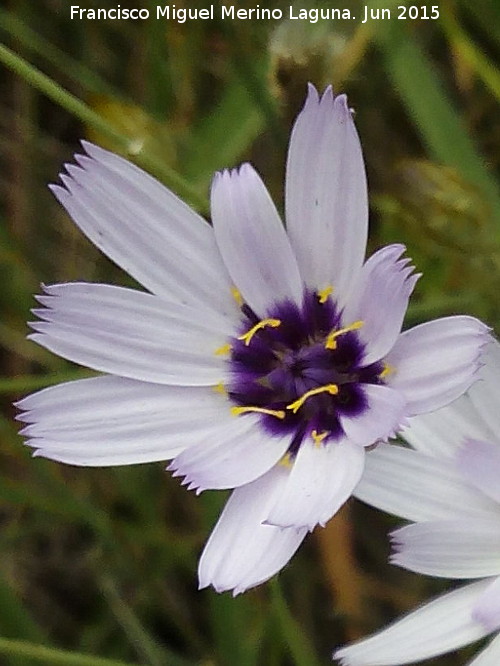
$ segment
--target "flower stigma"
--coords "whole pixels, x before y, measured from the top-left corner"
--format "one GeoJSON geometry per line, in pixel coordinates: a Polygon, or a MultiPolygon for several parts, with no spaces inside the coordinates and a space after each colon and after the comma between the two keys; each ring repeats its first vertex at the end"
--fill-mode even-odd
{"type": "Polygon", "coordinates": [[[328,299],[329,297],[333,292],[333,288],[332,286],[328,286],[322,290],[318,291],[317,293],[319,301],[320,304],[324,304],[328,299]]]}
{"type": "Polygon", "coordinates": [[[231,413],[234,415],[238,415],[246,413],[251,412],[259,413],[269,415],[281,419],[285,419],[286,413],[282,410],[274,410],[266,408],[253,406],[233,406],[231,409],[231,413]]]}
{"type": "Polygon", "coordinates": [[[337,395],[339,391],[337,384],[328,384],[326,385],[311,389],[303,394],[303,395],[291,404],[287,405],[287,409],[291,409],[295,414],[308,398],[321,393],[326,392],[332,395],[337,395]]]}
{"type": "Polygon", "coordinates": [[[326,340],[325,347],[328,349],[335,349],[337,345],[336,338],[348,332],[360,329],[364,325],[364,321],[359,320],[348,326],[338,330],[331,331],[326,340]]]}
{"type": "Polygon", "coordinates": [[[254,335],[260,330],[268,326],[274,328],[280,326],[281,322],[279,319],[268,318],[260,321],[244,334],[238,337],[239,340],[243,340],[248,347],[254,335]]]}
{"type": "Polygon", "coordinates": [[[312,430],[311,435],[315,445],[319,447],[325,438],[329,435],[329,431],[324,431],[320,433],[319,434],[316,430],[312,430]]]}

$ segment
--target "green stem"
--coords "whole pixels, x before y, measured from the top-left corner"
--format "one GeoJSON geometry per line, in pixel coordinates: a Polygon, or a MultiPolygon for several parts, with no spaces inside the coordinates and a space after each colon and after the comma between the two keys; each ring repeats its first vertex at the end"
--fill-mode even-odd
{"type": "Polygon", "coordinates": [[[313,649],[300,627],[292,615],[287,605],[281,590],[278,579],[275,577],[270,583],[272,595],[272,602],[273,610],[282,634],[283,639],[289,651],[296,666],[320,666],[313,649]]]}
{"type": "Polygon", "coordinates": [[[43,375],[26,375],[18,377],[4,378],[0,378],[0,394],[5,394],[16,393],[40,389],[55,384],[95,376],[88,371],[79,370],[75,371],[61,372],[43,375]]]}
{"type": "Polygon", "coordinates": [[[16,656],[27,657],[31,659],[36,660],[43,664],[70,666],[139,666],[138,664],[97,657],[93,655],[86,655],[79,653],[65,651],[22,641],[0,638],[0,654],[11,656],[16,656]]]}
{"type": "Polygon", "coordinates": [[[135,150],[134,142],[121,134],[109,123],[79,99],[4,45],[0,44],[0,61],[7,67],[57,104],[86,124],[105,136],[114,143],[128,155],[133,157],[138,164],[159,177],[162,181],[199,210],[207,211],[207,201],[174,170],[135,150]]]}

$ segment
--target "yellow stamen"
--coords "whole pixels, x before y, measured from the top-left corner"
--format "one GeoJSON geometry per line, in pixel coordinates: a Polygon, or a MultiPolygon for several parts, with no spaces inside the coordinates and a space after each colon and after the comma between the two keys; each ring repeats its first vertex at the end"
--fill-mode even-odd
{"type": "Polygon", "coordinates": [[[248,331],[243,335],[238,337],[239,340],[244,340],[247,347],[250,344],[251,340],[256,333],[267,326],[274,328],[280,326],[282,320],[270,318],[272,319],[264,319],[260,321],[248,331]]]}
{"type": "Polygon", "coordinates": [[[328,286],[323,289],[317,292],[317,295],[319,299],[319,304],[324,304],[327,300],[329,296],[333,293],[333,288],[332,286],[328,286]]]}
{"type": "Polygon", "coordinates": [[[287,468],[291,468],[292,466],[292,461],[290,453],[286,453],[280,460],[278,464],[287,468]]]}
{"type": "Polygon", "coordinates": [[[299,399],[288,405],[287,404],[287,409],[292,410],[295,414],[308,398],[321,393],[326,392],[332,395],[338,394],[339,390],[337,384],[329,384],[324,386],[323,386],[312,389],[303,394],[299,399]]]}
{"type": "Polygon", "coordinates": [[[337,345],[336,338],[341,335],[345,334],[345,333],[360,329],[364,324],[363,320],[359,320],[344,328],[337,330],[333,330],[327,337],[325,345],[326,349],[336,349],[337,345]]]}
{"type": "Polygon", "coordinates": [[[384,364],[383,362],[384,368],[380,374],[379,373],[379,378],[383,379],[394,372],[396,369],[392,366],[384,362],[384,364]]]}
{"type": "Polygon", "coordinates": [[[226,355],[229,354],[232,348],[230,344],[226,343],[220,347],[215,350],[214,354],[218,356],[222,355],[226,355]]]}
{"type": "Polygon", "coordinates": [[[276,410],[264,408],[253,406],[236,406],[231,408],[231,413],[236,416],[242,414],[250,412],[262,413],[268,415],[273,416],[280,419],[284,419],[286,415],[285,411],[281,410],[276,410]]]}
{"type": "Polygon", "coordinates": [[[225,386],[221,380],[217,385],[215,385],[212,387],[215,392],[225,396],[229,395],[225,386]]]}
{"type": "Polygon", "coordinates": [[[329,431],[324,431],[320,433],[319,433],[315,430],[314,429],[311,433],[312,438],[316,447],[320,447],[320,446],[323,441],[330,433],[329,431]]]}
{"type": "Polygon", "coordinates": [[[241,307],[244,303],[244,301],[239,290],[234,286],[232,286],[231,289],[231,293],[238,306],[241,307]]]}

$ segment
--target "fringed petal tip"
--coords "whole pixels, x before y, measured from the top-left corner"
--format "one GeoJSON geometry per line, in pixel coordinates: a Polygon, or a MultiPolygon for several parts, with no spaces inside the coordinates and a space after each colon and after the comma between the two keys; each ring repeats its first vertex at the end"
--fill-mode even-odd
{"type": "Polygon", "coordinates": [[[181,479],[181,486],[186,487],[188,491],[194,491],[196,495],[199,495],[208,488],[205,488],[191,476],[187,473],[182,472],[177,466],[174,459],[165,469],[170,472],[173,478],[177,478],[181,479]]]}
{"type": "Polygon", "coordinates": [[[332,654],[332,660],[333,660],[337,661],[340,666],[354,666],[354,663],[350,661],[348,657],[343,656],[343,648],[339,648],[341,649],[336,649],[332,654]]]}
{"type": "Polygon", "coordinates": [[[343,93],[336,95],[332,85],[328,85],[321,95],[313,83],[309,82],[307,85],[307,94],[305,102],[301,111],[308,109],[313,106],[330,106],[333,111],[340,114],[340,120],[343,115],[346,118],[352,119],[355,110],[349,107],[347,95],[343,93]]]}
{"type": "Polygon", "coordinates": [[[219,585],[213,582],[205,582],[203,583],[199,582],[198,589],[199,591],[207,589],[211,587],[214,589],[217,594],[223,594],[227,592],[231,592],[231,596],[234,598],[254,587],[258,584],[246,586],[238,586],[234,587],[222,585],[219,585]]]}
{"type": "Polygon", "coordinates": [[[450,316],[420,324],[400,334],[395,344],[385,359],[386,363],[396,370],[388,376],[388,384],[403,393],[408,403],[408,415],[413,416],[435,411],[447,405],[465,393],[479,377],[485,347],[491,339],[488,327],[475,318],[467,316],[450,316]]]}
{"type": "Polygon", "coordinates": [[[460,648],[484,637],[490,632],[472,618],[471,611],[484,591],[489,586],[489,581],[479,581],[454,590],[436,598],[377,633],[364,639],[336,650],[333,654],[333,659],[338,659],[343,666],[399,666],[416,663],[460,648]]]}
{"type": "Polygon", "coordinates": [[[270,508],[281,495],[288,478],[288,471],[282,466],[276,465],[268,472],[251,483],[240,487],[233,491],[204,549],[199,562],[198,573],[200,588],[211,586],[218,592],[232,591],[233,597],[268,580],[282,569],[289,561],[306,535],[307,530],[283,529],[262,524],[270,508]]]}
{"type": "Polygon", "coordinates": [[[396,553],[400,552],[403,547],[403,542],[400,537],[400,530],[403,528],[398,528],[388,533],[388,537],[391,547],[391,556],[396,553]]]}

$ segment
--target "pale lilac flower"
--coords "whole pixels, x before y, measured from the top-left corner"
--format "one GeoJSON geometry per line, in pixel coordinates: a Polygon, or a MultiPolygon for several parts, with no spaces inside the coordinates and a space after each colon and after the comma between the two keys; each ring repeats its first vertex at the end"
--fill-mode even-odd
{"type": "Polygon", "coordinates": [[[121,158],[85,142],[86,155],[78,155],[53,192],[88,238],[151,293],[100,284],[62,284],[45,287],[32,339],[57,354],[108,375],[49,388],[20,401],[24,432],[36,455],[75,465],[119,465],[173,459],[169,468],[194,490],[235,488],[200,560],[200,585],[238,593],[271,577],[289,560],[308,531],[327,522],[351,494],[363,471],[365,448],[398,432],[408,417],[440,407],[463,393],[475,379],[480,349],[487,336],[486,328],[472,317],[448,317],[400,333],[410,294],[417,279],[401,245],[385,246],[364,263],[368,215],[366,178],[360,145],[345,95],[334,97],[329,87],[321,98],[311,85],[306,102],[295,124],[288,153],[285,200],[287,233],[260,177],[249,164],[216,175],[211,190],[212,227],[158,182],[121,158]]]}
{"type": "Polygon", "coordinates": [[[494,341],[485,352],[485,365],[480,371],[481,378],[466,395],[435,413],[413,418],[404,435],[416,450],[384,445],[368,455],[364,476],[355,493],[364,501],[414,522],[393,532],[393,562],[413,571],[434,576],[472,581],[437,598],[375,635],[337,651],[335,655],[346,666],[394,666],[413,663],[454,650],[492,634],[496,635],[487,647],[469,662],[469,666],[498,666],[500,660],[500,495],[500,345],[494,341]]]}

